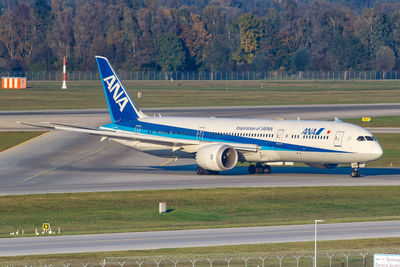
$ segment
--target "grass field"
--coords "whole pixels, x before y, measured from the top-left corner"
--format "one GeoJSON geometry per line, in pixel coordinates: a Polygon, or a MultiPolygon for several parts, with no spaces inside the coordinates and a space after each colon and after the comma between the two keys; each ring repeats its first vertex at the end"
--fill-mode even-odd
{"type": "Polygon", "coordinates": [[[364,128],[373,127],[400,127],[400,116],[386,116],[382,117],[373,117],[371,118],[371,122],[362,122],[361,118],[343,119],[344,122],[346,122],[358,125],[364,128]]]}
{"type": "Polygon", "coordinates": [[[15,146],[26,141],[38,136],[44,133],[45,132],[0,132],[0,152],[15,146]]]}
{"type": "Polygon", "coordinates": [[[400,219],[400,211],[397,206],[400,201],[400,187],[321,187],[277,188],[255,188],[147,191],[88,193],[0,196],[1,217],[0,226],[1,231],[0,236],[7,237],[9,232],[24,229],[26,234],[33,234],[35,227],[40,228],[42,223],[47,222],[51,224],[54,230],[60,227],[63,234],[75,234],[160,230],[252,226],[313,223],[315,218],[322,218],[329,222],[343,222],[400,219]],[[166,202],[171,211],[165,214],[158,214],[158,202],[166,202]]]}
{"type": "MultiPolygon", "coordinates": [[[[127,88],[135,99],[138,91],[142,92],[143,97],[137,101],[140,107],[172,107],[252,105],[306,104],[362,103],[389,103],[400,102],[400,81],[302,81],[296,82],[288,81],[174,81],[126,81],[127,88]]],[[[20,90],[0,90],[0,110],[76,109],[107,108],[100,81],[69,81],[67,90],[61,90],[61,82],[48,82],[28,81],[28,89],[20,90]]]]}

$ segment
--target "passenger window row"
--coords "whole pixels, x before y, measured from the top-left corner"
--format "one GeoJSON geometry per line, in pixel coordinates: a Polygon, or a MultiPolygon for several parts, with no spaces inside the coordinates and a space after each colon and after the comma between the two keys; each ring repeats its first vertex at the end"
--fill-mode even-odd
{"type": "Polygon", "coordinates": [[[303,135],[303,139],[323,139],[321,140],[329,139],[329,136],[325,136],[309,135],[303,135]]]}
{"type": "MultiPolygon", "coordinates": [[[[210,132],[210,135],[214,136],[227,135],[237,136],[246,137],[260,137],[273,138],[274,136],[274,134],[270,134],[252,133],[240,133],[220,132],[210,132]]],[[[149,134],[161,134],[161,135],[165,134],[169,134],[188,135],[194,135],[198,132],[196,131],[167,131],[149,130],[142,130],[142,132],[149,134]]]]}

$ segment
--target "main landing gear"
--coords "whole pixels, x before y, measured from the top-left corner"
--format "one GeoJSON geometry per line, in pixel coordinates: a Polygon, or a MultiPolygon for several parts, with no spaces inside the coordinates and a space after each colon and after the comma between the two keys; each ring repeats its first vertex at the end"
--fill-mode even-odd
{"type": "Polygon", "coordinates": [[[196,170],[196,173],[199,175],[218,175],[219,173],[218,171],[208,170],[205,169],[199,166],[198,166],[196,170]]]}
{"type": "Polygon", "coordinates": [[[358,168],[352,168],[352,170],[350,174],[351,177],[354,178],[360,177],[360,172],[358,168]]]}
{"type": "Polygon", "coordinates": [[[360,170],[359,169],[363,167],[365,167],[365,163],[352,163],[351,165],[352,169],[350,173],[350,176],[353,178],[357,178],[361,176],[360,174],[360,170]]]}
{"type": "Polygon", "coordinates": [[[263,163],[259,162],[255,164],[257,165],[250,164],[248,168],[248,173],[251,174],[256,174],[254,173],[260,174],[264,174],[262,173],[269,174],[271,171],[271,167],[268,165],[263,165],[263,163]]]}

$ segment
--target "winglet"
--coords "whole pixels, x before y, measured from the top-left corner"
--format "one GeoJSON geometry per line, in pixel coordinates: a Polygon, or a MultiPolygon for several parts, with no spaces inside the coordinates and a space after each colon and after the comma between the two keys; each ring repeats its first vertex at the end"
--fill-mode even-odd
{"type": "Polygon", "coordinates": [[[135,120],[139,118],[145,117],[146,115],[142,113],[128,93],[124,86],[120,80],[116,72],[113,68],[109,62],[107,58],[100,56],[96,56],[96,59],[102,83],[108,106],[112,122],[135,120]]]}

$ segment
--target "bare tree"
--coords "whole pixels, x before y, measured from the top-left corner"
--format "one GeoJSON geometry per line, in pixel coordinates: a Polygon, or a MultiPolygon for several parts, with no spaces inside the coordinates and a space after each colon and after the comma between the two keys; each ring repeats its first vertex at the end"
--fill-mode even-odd
{"type": "Polygon", "coordinates": [[[73,11],[71,7],[66,7],[63,0],[52,0],[51,6],[52,10],[52,16],[54,20],[50,34],[49,40],[50,46],[54,53],[59,60],[59,68],[62,63],[62,58],[66,53],[66,49],[73,46],[73,42],[72,21],[73,11]]]}
{"type": "Polygon", "coordinates": [[[395,58],[393,50],[390,47],[386,46],[380,46],[376,53],[376,57],[375,62],[376,70],[384,72],[383,73],[383,79],[385,79],[385,76],[386,72],[390,71],[394,68],[395,64],[395,58]]]}

